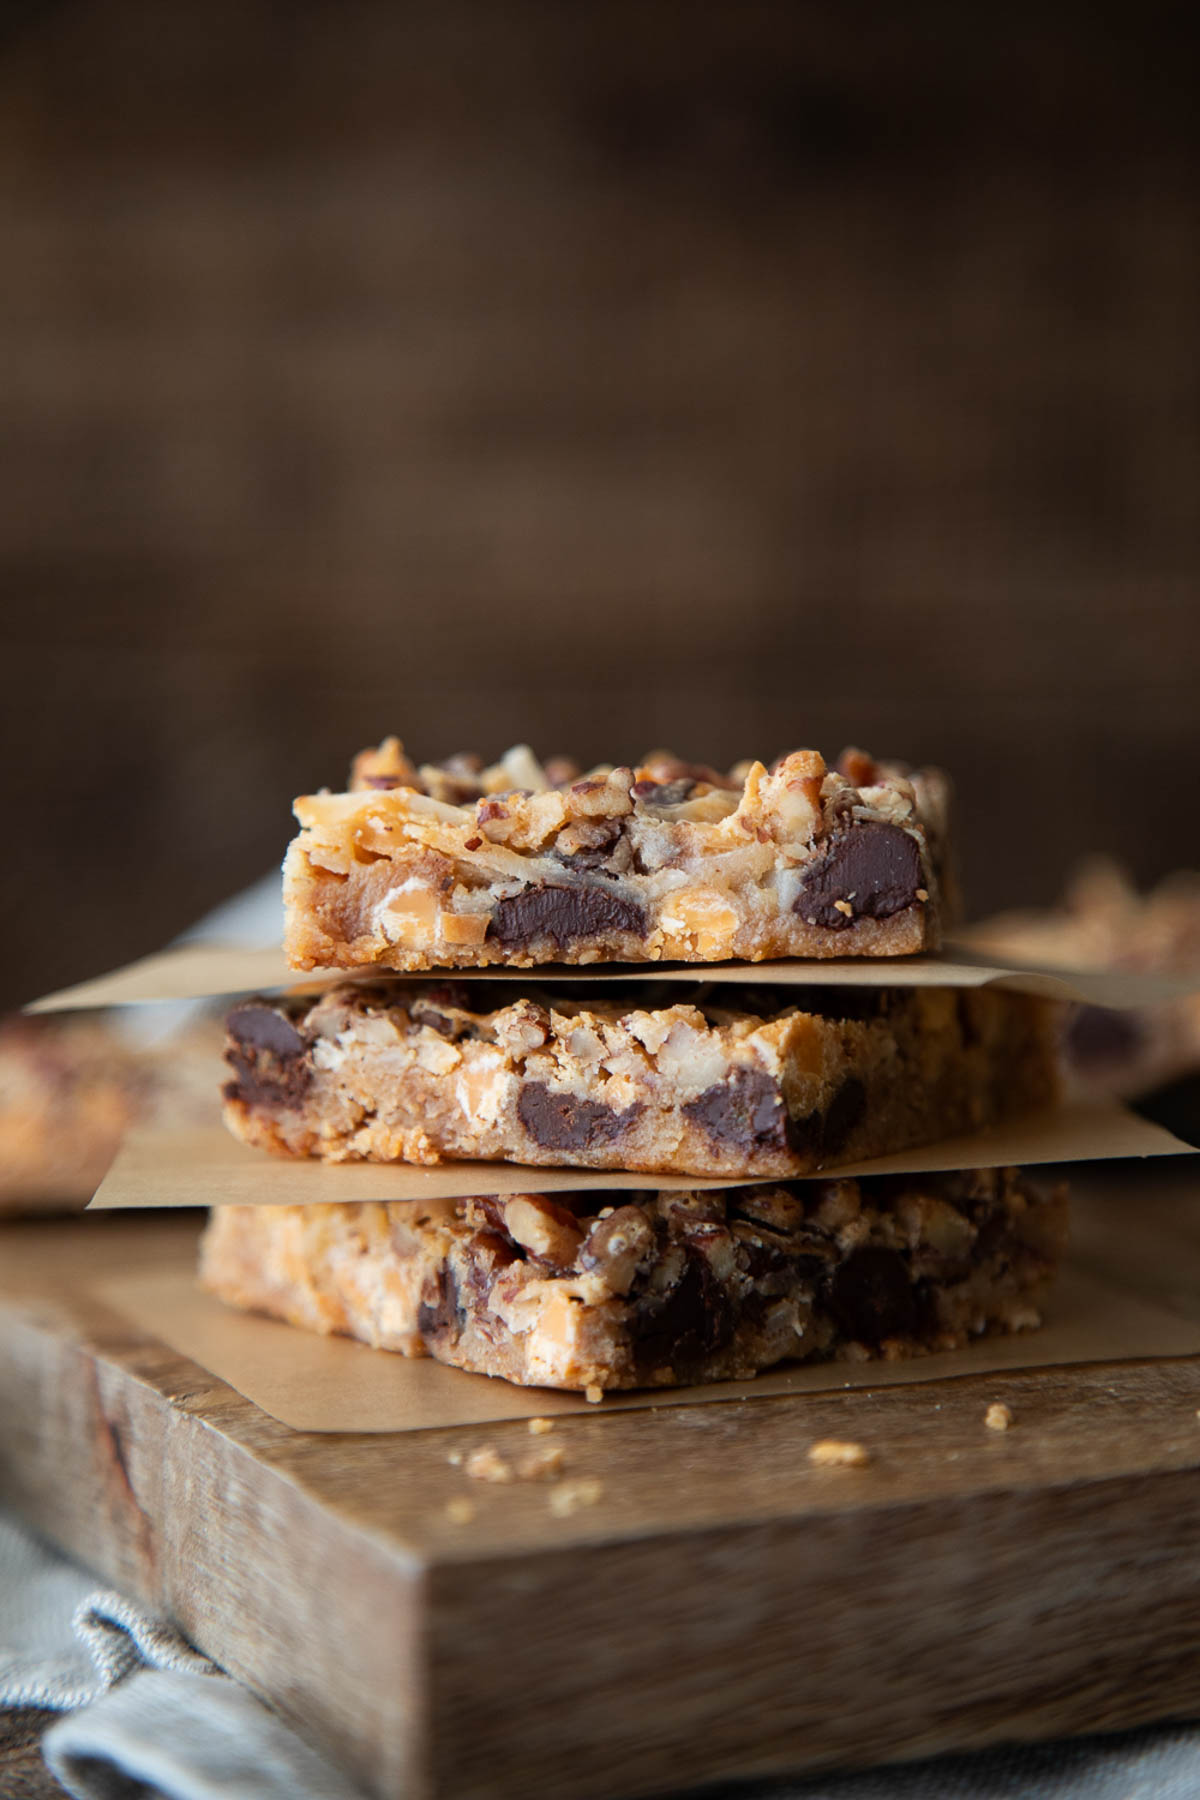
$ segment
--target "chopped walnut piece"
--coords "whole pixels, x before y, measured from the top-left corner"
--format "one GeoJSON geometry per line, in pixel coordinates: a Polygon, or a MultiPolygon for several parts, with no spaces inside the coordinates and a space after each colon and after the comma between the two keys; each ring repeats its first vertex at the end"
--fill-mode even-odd
{"type": "Polygon", "coordinates": [[[466,1463],[466,1474],[472,1479],[496,1483],[507,1483],[513,1480],[512,1466],[502,1458],[493,1446],[488,1445],[472,1452],[466,1463]]]}
{"type": "Polygon", "coordinates": [[[475,1504],[467,1498],[459,1496],[451,1498],[445,1505],[445,1516],[452,1523],[459,1525],[468,1524],[474,1520],[476,1513],[475,1504]]]}
{"type": "Polygon", "coordinates": [[[504,1226],[510,1237],[536,1256],[563,1268],[572,1265],[583,1236],[572,1215],[565,1208],[537,1195],[518,1195],[507,1201],[504,1210],[504,1226]]]}
{"type": "Polygon", "coordinates": [[[615,1210],[608,1208],[592,1227],[580,1256],[580,1266],[596,1273],[614,1294],[627,1294],[633,1282],[639,1263],[653,1252],[654,1231],[643,1209],[628,1204],[615,1210]]]}
{"type": "Polygon", "coordinates": [[[598,1480],[589,1478],[561,1484],[549,1496],[549,1509],[555,1517],[567,1517],[583,1507],[596,1504],[603,1495],[603,1484],[598,1480]]]}
{"type": "Polygon", "coordinates": [[[1010,1408],[1005,1403],[995,1402],[988,1406],[985,1416],[985,1424],[988,1429],[999,1432],[1007,1431],[1013,1422],[1013,1415],[1010,1408]]]}
{"type": "Polygon", "coordinates": [[[535,1436],[544,1435],[554,1430],[554,1424],[552,1420],[542,1417],[537,1417],[529,1419],[527,1427],[530,1434],[535,1436]]]}
{"type": "Polygon", "coordinates": [[[808,1460],[818,1467],[862,1467],[868,1465],[871,1459],[868,1451],[862,1444],[851,1441],[830,1439],[817,1441],[808,1450],[808,1460]]]}
{"type": "Polygon", "coordinates": [[[561,1473],[565,1464],[565,1453],[560,1445],[544,1445],[533,1451],[522,1460],[516,1472],[521,1480],[556,1480],[561,1473]]]}

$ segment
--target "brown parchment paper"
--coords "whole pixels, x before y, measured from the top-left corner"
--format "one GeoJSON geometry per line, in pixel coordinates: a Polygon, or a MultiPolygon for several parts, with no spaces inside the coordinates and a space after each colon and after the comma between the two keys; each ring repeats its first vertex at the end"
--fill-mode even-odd
{"type": "MultiPolygon", "coordinates": [[[[539,985],[580,982],[592,984],[649,980],[685,983],[747,983],[778,986],[927,987],[1002,987],[1062,1000],[1119,1008],[1155,1004],[1200,989],[1200,974],[1171,976],[1124,970],[1045,970],[975,956],[960,947],[943,955],[899,958],[678,965],[674,964],[547,966],[530,969],[497,968],[438,971],[398,979],[431,981],[487,979],[539,985]]],[[[288,968],[281,950],[191,943],[161,951],[111,973],[41,997],[24,1010],[39,1013],[258,992],[313,992],[346,980],[388,980],[389,971],[316,971],[303,976],[288,968]]]]}
{"type": "Polygon", "coordinates": [[[380,1433],[451,1427],[577,1412],[599,1413],[927,1382],[956,1376],[1068,1364],[1200,1354],[1200,1318],[1186,1319],[1091,1270],[1068,1263],[1047,1306],[1040,1331],[984,1339],[965,1350],[899,1362],[836,1363],[775,1369],[749,1381],[608,1396],[596,1407],[577,1395],[513,1386],[502,1380],[463,1373],[427,1359],[411,1360],[340,1338],[325,1338],[278,1322],[235,1312],[197,1288],[191,1268],[171,1267],[98,1283],[93,1291],[128,1321],[200,1364],[284,1424],[301,1431],[380,1433]]]}
{"type": "MultiPolygon", "coordinates": [[[[216,1125],[209,1129],[166,1131],[145,1128],[131,1132],[90,1205],[98,1209],[207,1206],[217,1204],[297,1204],[450,1199],[479,1194],[721,1188],[750,1185],[743,1179],[533,1167],[511,1163],[446,1162],[428,1168],[405,1164],[325,1163],[310,1159],[287,1159],[247,1147],[216,1125]]],[[[840,1174],[884,1174],[1120,1158],[1194,1154],[1191,1147],[1163,1128],[1114,1103],[1053,1108],[977,1132],[866,1161],[823,1170],[813,1180],[840,1174]]]]}

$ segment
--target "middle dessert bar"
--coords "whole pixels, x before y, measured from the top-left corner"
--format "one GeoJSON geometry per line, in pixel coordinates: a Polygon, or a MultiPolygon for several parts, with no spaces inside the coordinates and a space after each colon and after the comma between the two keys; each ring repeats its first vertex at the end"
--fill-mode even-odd
{"type": "Polygon", "coordinates": [[[482,981],[371,987],[346,983],[315,999],[241,1004],[228,1019],[226,1121],[237,1137],[279,1153],[343,1160],[438,1162],[447,1158],[745,1178],[800,1175],[982,1127],[1055,1098],[1059,1010],[1044,1000],[1004,991],[800,989],[771,988],[670,989],[664,984],[635,984],[619,998],[587,998],[533,988],[511,1000],[512,985],[482,981]]]}

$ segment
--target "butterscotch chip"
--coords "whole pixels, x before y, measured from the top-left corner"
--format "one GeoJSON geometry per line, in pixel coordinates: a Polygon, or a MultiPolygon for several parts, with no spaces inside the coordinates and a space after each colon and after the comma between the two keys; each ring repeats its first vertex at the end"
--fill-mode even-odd
{"type": "Polygon", "coordinates": [[[472,1479],[496,1483],[507,1483],[513,1481],[513,1471],[511,1465],[502,1458],[493,1446],[485,1446],[471,1453],[466,1463],[465,1473],[472,1479]]]}
{"type": "Polygon", "coordinates": [[[518,1476],[524,1480],[549,1480],[556,1479],[565,1465],[565,1454],[560,1445],[551,1446],[547,1445],[532,1452],[524,1458],[518,1467],[518,1476]]]}
{"type": "Polygon", "coordinates": [[[542,1417],[538,1417],[528,1420],[527,1429],[531,1435],[544,1435],[554,1430],[554,1424],[552,1420],[542,1417]]]}
{"type": "Polygon", "coordinates": [[[1013,1415],[1010,1408],[1005,1403],[995,1402],[988,1406],[985,1416],[985,1426],[992,1431],[1002,1432],[1008,1430],[1013,1421],[1013,1415]]]}
{"type": "Polygon", "coordinates": [[[819,1467],[863,1467],[871,1462],[870,1452],[859,1442],[829,1439],[816,1442],[808,1450],[808,1459],[819,1467]]]}
{"type": "Polygon", "coordinates": [[[750,960],[779,957],[891,956],[938,948],[948,904],[942,883],[947,851],[948,782],[936,770],[910,770],[851,749],[831,767],[816,750],[795,750],[768,767],[754,760],[725,773],[654,751],[638,767],[602,767],[560,782],[522,745],[489,769],[468,756],[417,768],[392,737],[356,759],[348,791],[301,796],[293,808],[301,827],[285,863],[285,948],[292,967],[420,969],[508,964],[750,960]]]}
{"type": "Polygon", "coordinates": [[[459,1525],[464,1525],[473,1521],[476,1515],[476,1509],[473,1502],[463,1497],[453,1497],[445,1505],[445,1515],[450,1522],[459,1525]]]}
{"type": "Polygon", "coordinates": [[[549,1496],[549,1509],[554,1516],[561,1517],[569,1516],[584,1507],[596,1504],[603,1495],[603,1485],[599,1480],[588,1478],[559,1485],[549,1496]]]}

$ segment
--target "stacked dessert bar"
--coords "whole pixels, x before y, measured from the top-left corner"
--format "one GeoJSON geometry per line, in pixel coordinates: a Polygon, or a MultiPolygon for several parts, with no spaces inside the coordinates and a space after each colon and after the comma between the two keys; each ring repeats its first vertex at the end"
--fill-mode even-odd
{"type": "Polygon", "coordinates": [[[783,1360],[905,1355],[958,1346],[980,1332],[1033,1325],[1065,1235],[1065,1192],[1015,1169],[838,1178],[836,1167],[975,1129],[1055,1096],[1058,1025],[1052,1005],[1026,994],[929,986],[795,985],[795,959],[903,957],[935,948],[954,897],[947,872],[945,779],[848,752],[831,768],[812,750],[722,773],[656,753],[637,768],[540,763],[523,747],[489,768],[467,755],[417,768],[394,738],[356,759],[349,791],[297,800],[301,829],[285,861],[286,949],[295,970],[345,970],[347,979],[306,997],[240,1003],[228,1018],[226,1123],[246,1143],[287,1156],[462,1166],[462,1197],[436,1202],[215,1208],[203,1243],[202,1279],[225,1300],[306,1326],[523,1383],[595,1390],[744,1377],[783,1360]],[[501,1161],[530,1166],[529,1192],[497,1198],[470,1165],[501,1161]],[[579,1169],[578,1194],[538,1192],[536,1168],[579,1169]],[[646,1173],[646,1187],[606,1191],[592,1171],[646,1173]],[[745,982],[706,981],[703,964],[745,961],[745,982]],[[662,962],[696,964],[694,985],[654,978],[662,962]],[[543,965],[588,965],[596,976],[568,979],[543,965]]]}

